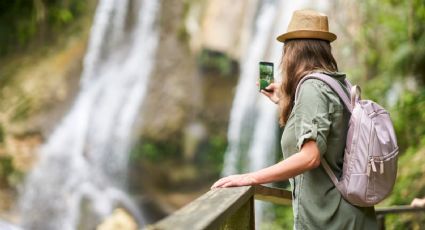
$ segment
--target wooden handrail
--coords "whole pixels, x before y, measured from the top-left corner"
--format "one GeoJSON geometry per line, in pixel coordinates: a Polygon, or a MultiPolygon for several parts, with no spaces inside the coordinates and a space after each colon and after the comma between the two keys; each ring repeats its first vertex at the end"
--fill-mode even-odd
{"type": "Polygon", "coordinates": [[[291,192],[287,190],[259,185],[255,185],[257,186],[254,186],[254,199],[259,200],[271,202],[275,204],[288,205],[292,205],[292,194],[291,192]]]}
{"type": "Polygon", "coordinates": [[[385,216],[389,214],[411,213],[418,212],[425,212],[425,207],[414,207],[406,205],[402,205],[404,206],[398,206],[386,207],[376,208],[376,213],[378,224],[378,229],[381,230],[385,230],[385,216]]]}
{"type": "Polygon", "coordinates": [[[393,214],[400,213],[418,212],[422,212],[425,211],[425,207],[414,207],[407,205],[404,205],[400,206],[396,206],[388,207],[376,208],[376,214],[379,215],[393,214]]]}
{"type": "Polygon", "coordinates": [[[199,230],[208,229],[254,229],[254,209],[253,200],[257,199],[286,205],[291,203],[291,192],[286,190],[258,185],[259,186],[250,186],[227,188],[217,189],[211,190],[182,208],[171,215],[156,223],[145,228],[148,230],[161,230],[174,229],[172,230],[187,229],[199,230]]]}
{"type": "MultiPolygon", "coordinates": [[[[182,208],[171,215],[156,223],[145,228],[147,230],[183,230],[190,229],[194,230],[215,229],[254,229],[254,199],[261,200],[284,205],[291,205],[292,195],[290,191],[277,188],[267,187],[258,185],[256,186],[251,186],[227,188],[217,189],[211,190],[182,208]]],[[[379,229],[385,229],[385,215],[410,212],[421,212],[425,211],[425,207],[397,206],[392,207],[376,208],[376,212],[378,220],[379,229]]]]}

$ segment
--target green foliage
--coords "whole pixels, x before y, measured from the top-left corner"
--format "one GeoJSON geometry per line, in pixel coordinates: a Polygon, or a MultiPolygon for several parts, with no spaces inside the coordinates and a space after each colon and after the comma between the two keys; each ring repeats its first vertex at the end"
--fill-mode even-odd
{"type": "Polygon", "coordinates": [[[375,100],[386,107],[390,112],[394,121],[399,143],[402,151],[412,147],[418,147],[418,140],[425,135],[425,130],[420,127],[425,121],[425,90],[424,86],[425,72],[425,31],[425,2],[421,0],[403,1],[381,0],[358,2],[363,22],[357,40],[360,51],[360,58],[365,65],[365,78],[362,83],[365,97],[375,100]],[[396,102],[388,103],[390,95],[397,96],[396,102]],[[401,86],[400,92],[396,92],[396,83],[401,86]],[[416,88],[412,89],[413,84],[416,88]]]}
{"type": "Polygon", "coordinates": [[[401,150],[405,150],[409,148],[415,149],[419,146],[421,138],[425,138],[425,126],[420,124],[425,124],[425,90],[420,90],[422,91],[416,92],[406,91],[401,97],[392,112],[392,116],[397,133],[398,141],[401,150]]]}
{"type": "Polygon", "coordinates": [[[0,122],[0,145],[4,143],[5,139],[5,130],[2,124],[0,122]]]}
{"type": "Polygon", "coordinates": [[[29,97],[26,97],[23,95],[21,100],[15,105],[15,108],[14,113],[11,118],[11,121],[15,122],[24,120],[28,118],[32,111],[33,110],[31,100],[29,97]]]}
{"type": "Polygon", "coordinates": [[[275,211],[276,215],[276,220],[275,224],[282,229],[292,229],[294,224],[293,215],[293,210],[292,206],[274,205],[273,204],[273,208],[277,211],[275,211]]]}
{"type": "Polygon", "coordinates": [[[8,187],[12,187],[16,188],[18,185],[22,183],[24,177],[24,173],[14,168],[12,160],[14,160],[9,156],[1,156],[0,159],[0,188],[2,188],[2,186],[8,187]]]}
{"type": "MultiPolygon", "coordinates": [[[[159,141],[145,138],[135,144],[130,153],[130,160],[136,162],[140,160],[145,160],[156,163],[166,160],[174,159],[178,161],[182,159],[181,153],[183,152],[181,144],[178,140],[173,140],[159,141]]],[[[219,174],[222,170],[224,154],[227,146],[227,141],[225,136],[219,135],[214,135],[209,138],[203,143],[200,144],[195,157],[196,165],[200,167],[207,167],[215,174],[219,174]]]]}
{"type": "MultiPolygon", "coordinates": [[[[425,179],[424,175],[425,169],[425,157],[422,156],[425,154],[425,148],[419,149],[411,147],[399,158],[399,170],[396,183],[391,196],[384,201],[380,206],[407,205],[416,197],[425,197],[425,179]]],[[[386,218],[386,224],[389,228],[387,229],[419,229],[418,226],[425,224],[425,216],[420,213],[418,214],[406,214],[388,215],[386,218]]],[[[420,145],[425,147],[425,138],[423,138],[420,145]]]]}
{"type": "Polygon", "coordinates": [[[380,0],[369,1],[358,2],[363,13],[362,17],[364,21],[358,36],[359,46],[363,52],[360,53],[362,61],[366,66],[366,80],[374,78],[383,78],[383,75],[393,80],[399,77],[412,76],[416,78],[418,82],[424,83],[423,80],[425,76],[425,35],[423,32],[425,29],[425,5],[423,0],[402,1],[380,0]]]}
{"type": "Polygon", "coordinates": [[[51,20],[53,24],[61,25],[62,24],[66,24],[72,21],[74,17],[71,11],[67,9],[55,8],[54,8],[50,16],[51,16],[51,20]]]}
{"type": "Polygon", "coordinates": [[[130,153],[130,160],[133,161],[137,161],[140,159],[147,158],[151,160],[157,161],[158,151],[155,145],[148,143],[143,144],[141,143],[137,143],[132,149],[130,153]]]}
{"type": "MultiPolygon", "coordinates": [[[[360,31],[357,37],[360,59],[365,69],[363,74],[364,78],[362,83],[365,97],[373,99],[386,107],[389,111],[395,127],[399,146],[401,151],[401,156],[399,160],[399,171],[396,184],[391,196],[383,202],[381,206],[407,205],[416,197],[425,197],[425,159],[424,155],[425,147],[425,95],[425,1],[421,0],[400,1],[390,0],[372,0],[358,2],[362,20],[360,31]],[[396,99],[392,101],[388,99],[395,96],[396,99]]],[[[386,224],[389,229],[419,229],[419,225],[425,222],[424,217],[419,218],[414,215],[400,214],[402,215],[389,215],[386,220],[386,224]]]]}
{"type": "Polygon", "coordinates": [[[142,160],[142,159],[151,161],[152,162],[159,162],[164,159],[169,158],[178,158],[181,152],[181,144],[177,141],[170,140],[164,141],[158,141],[146,138],[141,141],[135,144],[132,149],[130,153],[130,160],[135,161],[142,160]]]}
{"type": "Polygon", "coordinates": [[[274,213],[275,215],[273,219],[274,220],[267,220],[267,219],[262,222],[261,225],[260,229],[271,230],[292,229],[293,229],[294,220],[293,219],[293,211],[292,206],[289,206],[272,204],[272,208],[271,209],[274,213]]]}
{"type": "Polygon", "coordinates": [[[9,157],[0,157],[0,178],[6,178],[14,171],[12,163],[12,159],[9,157]]]}
{"type": "Polygon", "coordinates": [[[222,171],[224,159],[224,155],[227,147],[227,140],[225,136],[216,135],[209,138],[205,146],[203,152],[202,150],[200,154],[202,164],[213,166],[213,170],[217,173],[219,173],[222,171]]]}
{"type": "Polygon", "coordinates": [[[229,56],[220,52],[208,50],[203,50],[199,56],[198,59],[199,66],[200,66],[202,70],[207,71],[216,72],[220,74],[220,75],[229,76],[233,74],[236,70],[235,63],[229,56]]]}
{"type": "Polygon", "coordinates": [[[51,41],[53,37],[60,32],[63,32],[64,27],[68,26],[87,9],[88,2],[84,0],[70,0],[66,1],[54,0],[40,0],[28,1],[19,0],[15,1],[0,1],[0,57],[8,53],[24,49],[34,42],[38,45],[51,41]]]}
{"type": "MultiPolygon", "coordinates": [[[[396,205],[405,205],[410,203],[415,197],[420,196],[425,196],[425,187],[418,190],[417,187],[420,186],[425,186],[425,178],[423,176],[423,168],[425,164],[425,158],[421,157],[418,153],[418,149],[412,148],[406,151],[404,155],[400,157],[399,162],[399,170],[396,183],[391,197],[388,198],[385,202],[385,204],[396,205]]],[[[424,154],[424,149],[419,153],[424,154]]]]}

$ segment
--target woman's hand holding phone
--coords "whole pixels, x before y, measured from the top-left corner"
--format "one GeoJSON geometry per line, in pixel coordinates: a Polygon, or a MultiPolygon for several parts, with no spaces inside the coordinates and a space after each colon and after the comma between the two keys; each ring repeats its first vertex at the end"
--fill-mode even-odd
{"type": "MultiPolygon", "coordinates": [[[[271,83],[264,89],[266,90],[261,90],[260,92],[269,98],[273,103],[277,104],[279,101],[280,97],[280,93],[279,93],[281,85],[280,81],[275,83],[271,83]]],[[[259,85],[258,81],[257,83],[257,87],[259,85]]]]}

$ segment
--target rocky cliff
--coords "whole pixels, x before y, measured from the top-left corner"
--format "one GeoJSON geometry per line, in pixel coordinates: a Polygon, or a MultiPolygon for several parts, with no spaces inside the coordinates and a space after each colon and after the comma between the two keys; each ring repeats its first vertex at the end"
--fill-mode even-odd
{"type": "MultiPolygon", "coordinates": [[[[253,7],[243,0],[231,5],[226,1],[182,1],[162,0],[159,23],[160,31],[160,43],[156,58],[156,65],[149,86],[149,93],[141,108],[139,125],[136,132],[138,136],[136,143],[150,143],[156,146],[171,145],[168,150],[176,152],[175,157],[191,163],[201,153],[208,156],[209,150],[204,149],[212,146],[216,150],[224,147],[228,118],[238,74],[237,62],[242,54],[242,45],[249,28],[249,18],[253,16],[252,12],[245,9],[253,7]],[[222,13],[224,8],[233,10],[222,13]],[[205,53],[209,59],[203,59],[205,53]]],[[[17,188],[25,175],[37,161],[37,151],[69,109],[79,88],[79,80],[93,15],[97,0],[89,1],[89,9],[70,28],[66,29],[38,47],[33,47],[1,57],[0,76],[2,84],[0,88],[0,198],[0,218],[16,220],[5,214],[4,210],[12,211],[17,193],[17,188]]],[[[184,198],[179,200],[178,205],[185,204],[184,198]]],[[[179,181],[184,180],[186,174],[182,173],[179,181]]],[[[190,178],[194,178],[194,173],[190,173],[190,178]]]]}

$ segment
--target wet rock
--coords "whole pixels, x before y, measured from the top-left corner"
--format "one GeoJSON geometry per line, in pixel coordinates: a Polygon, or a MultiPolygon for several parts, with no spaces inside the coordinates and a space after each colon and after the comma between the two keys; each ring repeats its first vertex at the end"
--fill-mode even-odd
{"type": "Polygon", "coordinates": [[[43,139],[40,133],[31,133],[21,136],[13,136],[7,137],[5,141],[6,145],[5,151],[11,156],[14,169],[23,172],[28,172],[32,167],[36,161],[37,157],[37,153],[43,141],[43,139]]]}
{"type": "Polygon", "coordinates": [[[196,154],[202,143],[207,137],[207,132],[206,128],[204,124],[198,121],[195,121],[190,123],[185,127],[184,132],[184,139],[183,152],[184,160],[188,162],[192,162],[194,159],[196,154]]]}
{"type": "Polygon", "coordinates": [[[209,1],[206,12],[206,13],[202,27],[202,42],[204,47],[211,50],[220,51],[224,53],[228,53],[232,56],[237,58],[239,55],[239,44],[240,34],[243,22],[243,14],[246,8],[247,1],[243,0],[228,1],[226,0],[209,1]]]}
{"type": "Polygon", "coordinates": [[[140,126],[140,131],[145,138],[157,140],[166,140],[180,134],[187,120],[192,114],[196,114],[196,110],[199,110],[202,97],[199,85],[201,84],[199,75],[197,74],[196,57],[191,51],[186,41],[178,37],[184,18],[184,5],[182,2],[169,0],[162,0],[160,16],[161,14],[160,40],[157,51],[156,58],[156,63],[149,83],[147,95],[143,104],[140,116],[142,118],[140,126]]]}
{"type": "Polygon", "coordinates": [[[123,209],[118,208],[120,209],[115,209],[113,213],[107,218],[105,219],[103,223],[99,225],[96,229],[99,230],[114,230],[118,229],[123,230],[134,230],[138,229],[137,223],[131,215],[123,209]]]}

